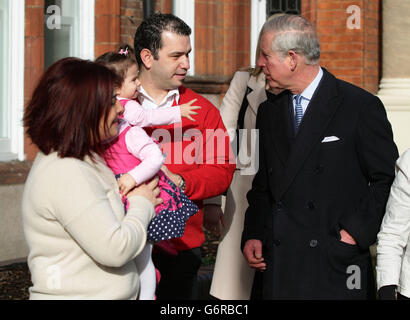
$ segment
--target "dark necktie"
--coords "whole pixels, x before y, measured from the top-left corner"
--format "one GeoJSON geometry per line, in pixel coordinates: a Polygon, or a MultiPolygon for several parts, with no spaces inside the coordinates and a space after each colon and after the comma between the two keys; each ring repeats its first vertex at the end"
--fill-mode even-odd
{"type": "Polygon", "coordinates": [[[303,116],[303,109],[301,103],[303,96],[299,95],[297,95],[293,98],[295,98],[295,125],[296,131],[297,131],[303,116]]]}

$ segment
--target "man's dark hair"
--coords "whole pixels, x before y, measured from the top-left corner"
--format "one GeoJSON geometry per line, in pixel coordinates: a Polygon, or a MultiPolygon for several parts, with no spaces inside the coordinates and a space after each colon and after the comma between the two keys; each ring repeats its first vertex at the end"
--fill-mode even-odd
{"type": "Polygon", "coordinates": [[[167,31],[185,36],[190,36],[191,32],[191,28],[182,20],[174,15],[170,14],[154,13],[140,24],[135,33],[134,44],[135,56],[138,64],[141,68],[142,62],[140,54],[143,49],[147,49],[150,50],[156,60],[158,59],[158,52],[162,47],[162,32],[167,31]]]}

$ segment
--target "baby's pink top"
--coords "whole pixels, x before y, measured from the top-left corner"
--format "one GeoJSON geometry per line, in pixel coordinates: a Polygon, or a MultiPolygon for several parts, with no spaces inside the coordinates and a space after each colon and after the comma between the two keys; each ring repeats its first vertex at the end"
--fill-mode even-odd
{"type": "Polygon", "coordinates": [[[119,97],[120,103],[124,106],[124,110],[123,117],[130,125],[144,127],[162,125],[168,125],[174,123],[181,122],[181,114],[179,106],[163,108],[146,110],[136,101],[122,98],[119,97]]]}
{"type": "Polygon", "coordinates": [[[120,134],[111,144],[111,145],[105,153],[104,157],[108,165],[115,174],[124,173],[130,174],[135,180],[137,185],[152,178],[160,169],[164,161],[164,158],[158,144],[153,141],[142,128],[135,126],[129,126],[125,121],[120,126],[120,134]]]}
{"type": "Polygon", "coordinates": [[[124,173],[130,174],[135,180],[137,185],[154,177],[160,169],[164,161],[164,157],[159,146],[141,127],[157,125],[166,125],[181,121],[180,111],[179,107],[166,108],[151,110],[145,110],[137,101],[122,98],[118,98],[124,107],[123,119],[119,127],[119,136],[112,142],[110,147],[105,154],[105,159],[108,166],[112,169],[115,174],[124,173]]]}

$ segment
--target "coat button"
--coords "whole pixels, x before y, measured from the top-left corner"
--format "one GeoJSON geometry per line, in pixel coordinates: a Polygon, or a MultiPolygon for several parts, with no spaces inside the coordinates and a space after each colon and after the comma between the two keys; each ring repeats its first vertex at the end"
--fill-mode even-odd
{"type": "Polygon", "coordinates": [[[269,175],[272,175],[273,173],[273,169],[271,166],[268,170],[269,175]]]}
{"type": "Polygon", "coordinates": [[[274,241],[273,239],[273,242],[275,246],[279,246],[281,243],[279,239],[275,239],[274,241]]]}
{"type": "Polygon", "coordinates": [[[307,208],[310,210],[314,210],[315,209],[315,205],[313,201],[309,201],[307,204],[307,208]]]}
{"type": "Polygon", "coordinates": [[[310,247],[314,248],[315,247],[318,245],[318,241],[314,239],[309,241],[311,242],[309,243],[310,247]]]}
{"type": "Polygon", "coordinates": [[[316,173],[319,174],[323,172],[324,170],[324,166],[322,165],[318,165],[316,168],[316,173]]]}

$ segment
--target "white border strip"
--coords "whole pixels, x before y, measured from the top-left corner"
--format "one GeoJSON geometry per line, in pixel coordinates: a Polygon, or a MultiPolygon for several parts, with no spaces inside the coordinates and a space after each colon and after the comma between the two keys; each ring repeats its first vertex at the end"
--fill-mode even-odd
{"type": "Polygon", "coordinates": [[[190,54],[190,68],[188,71],[188,75],[193,76],[195,73],[195,0],[173,0],[173,14],[177,16],[183,20],[192,30],[191,37],[190,36],[192,50],[190,54]]]}

